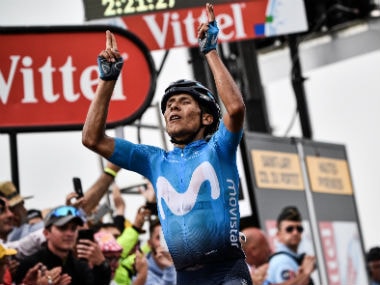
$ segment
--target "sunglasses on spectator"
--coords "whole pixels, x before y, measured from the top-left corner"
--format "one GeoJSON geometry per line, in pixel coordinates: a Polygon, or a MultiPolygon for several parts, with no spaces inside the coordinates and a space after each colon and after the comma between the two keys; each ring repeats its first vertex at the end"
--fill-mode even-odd
{"type": "Polygon", "coordinates": [[[84,213],[78,209],[72,206],[62,206],[55,209],[49,214],[51,216],[48,218],[54,217],[59,218],[61,217],[72,216],[78,217],[81,218],[85,223],[86,219],[84,213]]]}
{"type": "Polygon", "coordinates": [[[287,226],[285,229],[285,230],[287,233],[291,233],[295,230],[297,230],[298,233],[302,233],[304,229],[303,226],[299,225],[295,226],[287,226]]]}

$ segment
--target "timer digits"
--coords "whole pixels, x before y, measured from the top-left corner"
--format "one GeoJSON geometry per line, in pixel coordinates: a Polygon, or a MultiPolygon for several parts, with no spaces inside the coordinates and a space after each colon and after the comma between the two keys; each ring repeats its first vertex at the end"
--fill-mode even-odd
{"type": "Polygon", "coordinates": [[[152,12],[174,8],[176,3],[174,2],[177,0],[102,0],[102,6],[106,8],[104,8],[103,17],[112,17],[116,16],[136,14],[137,13],[152,12]]]}

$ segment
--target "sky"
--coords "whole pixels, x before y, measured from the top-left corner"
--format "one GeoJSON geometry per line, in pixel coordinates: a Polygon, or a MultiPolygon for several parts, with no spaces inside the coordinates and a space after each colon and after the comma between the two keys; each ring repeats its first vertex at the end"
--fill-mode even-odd
{"type": "MultiPolygon", "coordinates": [[[[380,113],[377,108],[380,104],[378,73],[377,68],[380,64],[380,52],[376,51],[341,62],[308,71],[305,85],[314,137],[316,141],[344,144],[347,150],[361,228],[366,249],[380,244],[380,224],[377,217],[380,194],[380,177],[377,172],[380,155],[378,144],[380,136],[376,123],[380,121],[380,113]]],[[[81,146],[81,132],[59,132],[57,133],[45,133],[21,134],[17,135],[19,163],[20,188],[24,196],[34,195],[33,199],[27,200],[27,207],[44,208],[62,204],[66,195],[72,191],[72,177],[81,177],[84,189],[89,188],[101,172],[99,156],[81,146]]],[[[84,20],[82,2],[78,0],[1,0],[0,5],[0,26],[59,25],[82,24],[84,20]]],[[[273,80],[264,80],[263,84],[266,96],[270,121],[276,136],[283,136],[293,114],[295,106],[295,100],[289,78],[284,77],[273,80]]],[[[153,103],[157,102],[165,87],[175,78],[189,78],[191,74],[190,67],[187,63],[188,57],[185,49],[176,49],[171,51],[162,73],[158,79],[156,93],[153,103]],[[180,63],[183,68],[177,68],[180,63]]],[[[0,134],[0,180],[10,179],[9,137],[5,134],[0,134]]],[[[140,176],[123,170],[117,178],[117,182],[122,188],[142,181],[140,176]]],[[[144,202],[139,196],[127,196],[127,216],[132,220],[137,207],[144,202]]],[[[142,143],[153,143],[163,146],[155,131],[143,131],[142,136],[142,143]]],[[[157,112],[156,108],[150,108],[143,118],[143,122],[156,124],[157,112]]],[[[124,127],[124,134],[131,140],[137,142],[136,129],[132,127],[124,127]]],[[[297,119],[288,136],[302,137],[299,122],[297,119]]],[[[163,52],[154,52],[153,56],[157,67],[163,56],[163,52]]],[[[266,58],[274,55],[260,56],[259,65],[266,64],[266,58]]]]}

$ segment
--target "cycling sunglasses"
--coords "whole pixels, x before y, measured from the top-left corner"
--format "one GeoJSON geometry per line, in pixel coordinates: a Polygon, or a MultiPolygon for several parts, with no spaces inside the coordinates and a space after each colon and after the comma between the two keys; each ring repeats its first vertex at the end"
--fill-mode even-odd
{"type": "Polygon", "coordinates": [[[289,226],[285,228],[285,230],[287,233],[291,233],[295,230],[297,230],[298,233],[302,233],[304,229],[303,226],[299,225],[295,226],[289,226]]]}
{"type": "Polygon", "coordinates": [[[80,210],[72,206],[61,206],[52,210],[48,215],[47,219],[55,218],[59,218],[68,216],[72,216],[81,218],[84,223],[86,220],[85,214],[80,210]]]}

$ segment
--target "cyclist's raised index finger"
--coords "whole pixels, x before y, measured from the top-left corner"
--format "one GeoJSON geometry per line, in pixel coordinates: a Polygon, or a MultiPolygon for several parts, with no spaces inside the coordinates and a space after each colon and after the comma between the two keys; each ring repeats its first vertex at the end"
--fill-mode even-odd
{"type": "Polygon", "coordinates": [[[111,34],[111,47],[113,50],[117,50],[118,49],[117,46],[116,38],[112,32],[111,34]]]}
{"type": "Polygon", "coordinates": [[[106,32],[106,49],[112,49],[112,34],[108,29],[106,32]]]}

